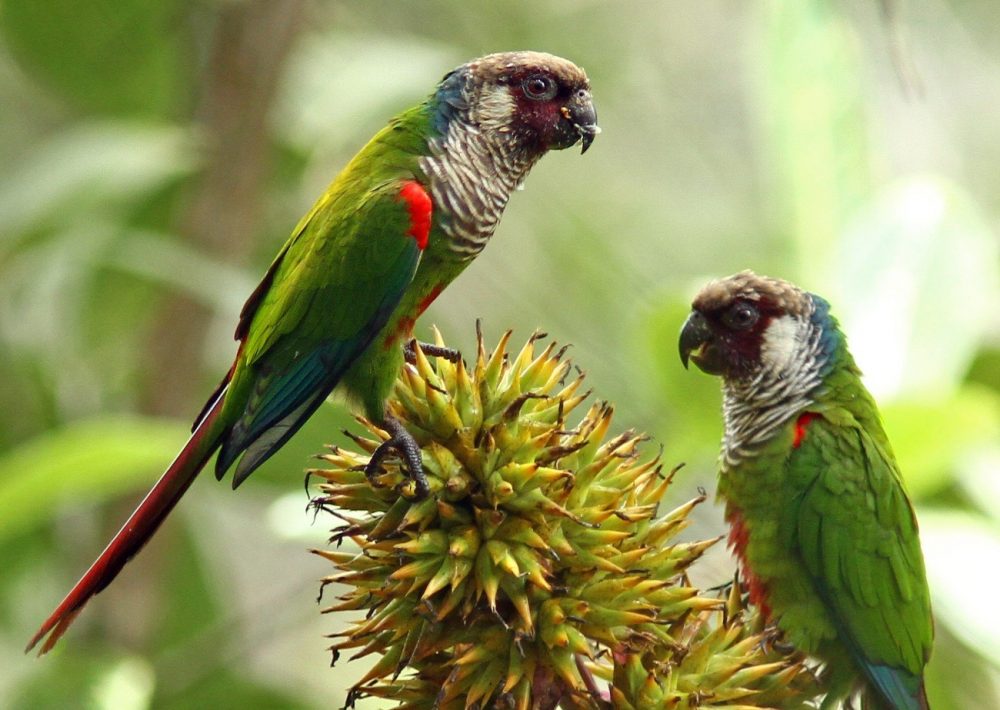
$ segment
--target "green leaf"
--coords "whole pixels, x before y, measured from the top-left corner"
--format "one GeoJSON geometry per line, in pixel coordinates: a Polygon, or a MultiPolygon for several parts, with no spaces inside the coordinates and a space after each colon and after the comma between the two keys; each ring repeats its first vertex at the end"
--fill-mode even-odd
{"type": "Polygon", "coordinates": [[[323,160],[329,160],[329,150],[347,150],[355,143],[363,144],[373,128],[381,126],[387,117],[422,99],[430,88],[429,77],[437,77],[463,60],[453,49],[427,40],[402,37],[358,36],[336,31],[307,35],[293,48],[286,76],[276,100],[274,127],[283,140],[323,160]]]}
{"type": "Polygon", "coordinates": [[[123,121],[104,121],[79,124],[34,147],[22,164],[0,182],[0,244],[42,224],[70,224],[78,228],[86,208],[107,212],[109,205],[127,203],[193,168],[194,162],[190,133],[174,126],[142,124],[123,121]]]}
{"type": "Polygon", "coordinates": [[[673,449],[676,455],[689,456],[695,451],[710,452],[710,461],[716,456],[722,432],[721,397],[719,379],[703,373],[695,367],[685,370],[679,358],[678,341],[680,330],[690,311],[689,301],[663,296],[657,309],[647,317],[643,331],[648,362],[641,372],[650,378],[652,386],[648,388],[651,398],[650,408],[664,419],[658,430],[665,432],[664,443],[673,449]]]}
{"type": "Polygon", "coordinates": [[[995,642],[1000,636],[1000,617],[996,613],[996,603],[992,591],[996,584],[996,560],[1000,559],[1000,529],[977,516],[957,511],[928,511],[919,512],[922,545],[925,557],[935,616],[946,624],[950,631],[996,665],[1000,665],[1000,649],[995,642]]]}
{"type": "Polygon", "coordinates": [[[0,459],[0,540],[45,523],[65,504],[85,505],[104,500],[134,489],[147,487],[159,471],[163,470],[185,441],[185,426],[173,420],[121,416],[86,420],[41,435],[4,454],[0,459]]]}
{"type": "MultiPolygon", "coordinates": [[[[245,674],[239,675],[227,668],[214,668],[196,683],[192,683],[173,693],[164,692],[154,697],[153,707],[169,710],[200,710],[204,708],[280,708],[290,710],[307,710],[311,706],[303,696],[307,694],[300,689],[300,695],[293,694],[294,690],[288,690],[278,687],[270,687],[245,674]]],[[[335,707],[340,704],[329,703],[335,707]]]]}
{"type": "Polygon", "coordinates": [[[765,53],[760,71],[760,107],[766,142],[774,159],[774,183],[770,192],[776,204],[778,224],[787,225],[796,252],[803,282],[825,293],[829,258],[845,222],[867,198],[871,183],[867,121],[861,79],[861,60],[857,33],[835,3],[813,0],[790,3],[771,1],[763,3],[765,53]]]}
{"type": "Polygon", "coordinates": [[[236,314],[256,285],[257,274],[250,276],[247,272],[190,245],[164,234],[137,230],[128,233],[115,248],[104,254],[106,263],[138,277],[144,278],[183,294],[222,314],[236,314]]]}
{"type": "Polygon", "coordinates": [[[866,377],[865,382],[877,396],[905,393],[948,398],[965,376],[978,350],[991,332],[1000,295],[1000,250],[988,217],[965,189],[938,177],[917,176],[903,179],[888,185],[864,211],[860,212],[844,234],[830,272],[836,275],[839,290],[826,293],[851,340],[851,349],[866,377]]]}
{"type": "Polygon", "coordinates": [[[966,386],[948,399],[896,401],[881,408],[887,432],[909,491],[916,497],[930,494],[947,486],[960,471],[956,470],[967,453],[1000,440],[1000,397],[986,387],[966,386]]]}
{"type": "Polygon", "coordinates": [[[992,442],[988,442],[963,456],[961,462],[961,470],[959,474],[959,483],[965,494],[978,510],[991,519],[1000,528],[1000,506],[996,505],[1000,498],[1000,478],[997,474],[1000,469],[1000,436],[996,436],[992,442]]]}
{"type": "Polygon", "coordinates": [[[177,30],[185,25],[176,20],[181,0],[93,0],[83,3],[72,0],[5,0],[0,6],[0,27],[13,54],[29,72],[80,106],[98,112],[122,115],[162,116],[176,106],[185,73],[181,58],[185,43],[177,30]]]}

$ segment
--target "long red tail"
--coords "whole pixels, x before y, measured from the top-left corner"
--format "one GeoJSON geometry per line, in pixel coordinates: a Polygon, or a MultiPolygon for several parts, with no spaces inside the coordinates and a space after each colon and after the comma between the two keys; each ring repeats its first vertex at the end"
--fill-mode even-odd
{"type": "Polygon", "coordinates": [[[89,599],[101,591],[114,579],[124,566],[147,542],[189,487],[219,445],[220,438],[216,423],[222,404],[223,396],[218,396],[178,455],[97,559],[33,636],[25,650],[29,652],[48,635],[38,654],[46,654],[67,630],[89,599]]]}

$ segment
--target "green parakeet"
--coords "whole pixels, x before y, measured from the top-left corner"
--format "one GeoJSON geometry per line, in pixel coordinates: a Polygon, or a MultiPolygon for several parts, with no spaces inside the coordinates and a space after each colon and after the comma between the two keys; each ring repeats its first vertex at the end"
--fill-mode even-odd
{"type": "Polygon", "coordinates": [[[49,651],[92,595],[104,589],[149,538],[217,450],[215,470],[219,478],[235,463],[234,488],[282,446],[337,387],[392,436],[373,456],[368,473],[373,476],[388,449],[397,449],[406,462],[417,496],[429,493],[415,440],[385,412],[385,400],[401,368],[416,318],[488,243],[511,194],[545,152],[581,143],[585,152],[599,131],[587,77],[583,70],[563,58],[533,51],[492,54],[466,63],[447,74],[427,100],[395,117],[352,159],[296,227],[241,312],[235,336],[239,344],[234,364],[195,422],[192,437],[116,536],[30,641],[29,650],[48,635],[40,651],[49,651]]]}
{"type": "Polygon", "coordinates": [[[864,707],[905,710],[928,708],[922,674],[932,649],[933,627],[929,596],[916,519],[873,398],[866,389],[842,333],[825,300],[783,281],[744,272],[706,285],[697,296],[680,336],[680,354],[685,367],[689,359],[705,372],[722,377],[724,426],[718,490],[730,528],[730,539],[751,598],[791,644],[823,661],[829,690],[824,709],[859,691],[864,707]]]}

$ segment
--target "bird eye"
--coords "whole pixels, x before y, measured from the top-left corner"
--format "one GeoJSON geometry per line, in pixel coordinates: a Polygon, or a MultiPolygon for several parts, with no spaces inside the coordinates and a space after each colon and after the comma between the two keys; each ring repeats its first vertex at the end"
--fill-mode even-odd
{"type": "Polygon", "coordinates": [[[526,96],[534,100],[542,101],[551,99],[555,96],[557,87],[554,81],[549,77],[542,75],[533,75],[522,81],[522,88],[526,96]]]}
{"type": "Polygon", "coordinates": [[[722,316],[723,323],[728,327],[735,330],[748,330],[756,324],[759,318],[759,313],[755,306],[749,303],[740,301],[731,306],[722,316]]]}

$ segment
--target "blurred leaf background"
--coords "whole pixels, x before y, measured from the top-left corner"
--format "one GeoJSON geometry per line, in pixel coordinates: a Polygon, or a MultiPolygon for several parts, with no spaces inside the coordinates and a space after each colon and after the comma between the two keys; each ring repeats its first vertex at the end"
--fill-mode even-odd
{"type": "MultiPolygon", "coordinates": [[[[23,644],[107,540],[183,441],[190,422],[236,352],[230,335],[240,307],[287,233],[340,167],[395,112],[423,98],[446,71],[471,57],[501,49],[534,48],[561,54],[587,67],[604,132],[584,159],[568,151],[543,160],[514,199],[492,244],[424,317],[420,331],[437,322],[452,345],[470,348],[477,316],[492,336],[511,326],[523,337],[537,326],[568,343],[598,395],[618,404],[618,425],[645,429],[666,447],[667,460],[688,462],[673,489],[685,499],[700,485],[712,490],[720,421],[717,382],[679,367],[675,339],[691,296],[706,279],[746,268],[795,280],[832,301],[878,399],[919,511],[939,631],[927,686],[936,709],[1000,706],[1000,623],[993,596],[1000,543],[1000,266],[997,231],[1000,214],[1000,9],[990,0],[599,2],[595,0],[516,0],[508,3],[281,0],[0,0],[0,706],[11,708],[331,707],[362,670],[344,661],[331,672],[323,638],[344,620],[319,616],[314,593],[325,566],[305,551],[326,541],[323,523],[311,525],[300,475],[325,442],[343,443],[350,417],[342,407],[328,406],[236,495],[205,476],[143,553],[86,610],[57,652],[43,662],[22,655],[23,644]]],[[[726,581],[733,562],[719,549],[699,573],[703,585],[726,581]]],[[[723,529],[717,509],[706,505],[693,536],[723,529]]]]}

